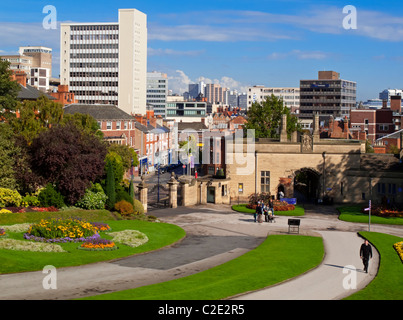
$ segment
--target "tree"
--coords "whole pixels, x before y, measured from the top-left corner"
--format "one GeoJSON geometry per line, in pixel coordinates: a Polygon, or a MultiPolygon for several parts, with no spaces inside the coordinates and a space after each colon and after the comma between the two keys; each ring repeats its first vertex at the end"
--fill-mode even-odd
{"type": "Polygon", "coordinates": [[[17,100],[18,94],[21,89],[19,84],[15,81],[11,81],[12,71],[9,69],[10,63],[0,59],[0,121],[7,120],[15,118],[15,112],[17,108],[18,102],[17,100]]]}
{"type": "Polygon", "coordinates": [[[10,123],[15,133],[24,137],[26,141],[30,144],[40,133],[45,131],[53,125],[59,124],[63,117],[63,106],[50,100],[46,96],[42,96],[35,101],[25,101],[18,107],[20,116],[11,120],[10,123]]]}
{"type": "Polygon", "coordinates": [[[134,149],[129,146],[125,145],[121,145],[114,143],[109,145],[108,150],[110,152],[114,152],[121,156],[122,164],[123,164],[123,168],[125,171],[129,170],[132,166],[135,167],[139,165],[138,157],[136,151],[135,153],[134,149]]]}
{"type": "Polygon", "coordinates": [[[114,172],[112,163],[108,163],[110,160],[107,162],[107,166],[106,185],[106,192],[105,192],[108,198],[106,202],[106,204],[107,208],[112,209],[113,209],[116,201],[115,180],[114,172]]]}
{"type": "Polygon", "coordinates": [[[247,113],[248,121],[244,126],[244,130],[251,129],[255,130],[255,138],[278,138],[279,136],[282,118],[282,115],[287,114],[287,131],[289,138],[292,132],[301,130],[297,117],[293,116],[288,108],[284,104],[282,98],[277,98],[272,94],[271,96],[266,98],[266,100],[260,103],[254,102],[247,113]]]}
{"type": "Polygon", "coordinates": [[[105,164],[104,160],[107,152],[106,145],[95,136],[84,132],[78,128],[72,123],[68,123],[64,126],[60,125],[56,125],[41,133],[33,141],[29,147],[30,163],[33,172],[37,174],[44,179],[45,183],[49,182],[55,184],[57,190],[65,197],[66,203],[72,205],[82,198],[86,189],[90,187],[91,183],[103,175],[105,164]]]}
{"type": "Polygon", "coordinates": [[[21,149],[14,142],[13,137],[13,133],[10,127],[5,123],[0,123],[0,188],[16,189],[17,185],[16,177],[15,172],[15,166],[17,159],[19,159],[21,155],[21,149]]]}
{"type": "Polygon", "coordinates": [[[103,133],[100,129],[98,123],[95,118],[94,118],[90,115],[86,114],[76,113],[74,114],[64,114],[61,123],[66,124],[69,122],[73,122],[77,127],[90,134],[93,134],[101,139],[105,138],[103,133]]]}

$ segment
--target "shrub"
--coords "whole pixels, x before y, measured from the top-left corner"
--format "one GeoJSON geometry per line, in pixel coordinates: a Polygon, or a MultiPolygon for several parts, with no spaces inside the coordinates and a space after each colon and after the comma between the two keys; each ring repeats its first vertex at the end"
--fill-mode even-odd
{"type": "Polygon", "coordinates": [[[33,206],[36,207],[40,205],[40,203],[37,196],[26,194],[26,196],[22,198],[22,200],[21,205],[25,207],[33,206]]]}
{"type": "Polygon", "coordinates": [[[134,203],[133,210],[134,208],[134,213],[140,215],[144,214],[144,208],[142,204],[139,200],[135,199],[134,198],[134,203]]]}
{"type": "Polygon", "coordinates": [[[134,205],[134,200],[126,191],[122,190],[121,190],[116,193],[116,201],[118,202],[124,200],[134,205]]]}
{"type": "Polygon", "coordinates": [[[0,212],[0,214],[7,214],[12,213],[12,211],[5,209],[1,209],[0,212]]]}
{"type": "Polygon", "coordinates": [[[101,191],[97,192],[95,192],[89,189],[87,189],[82,199],[76,203],[76,206],[83,209],[90,210],[103,209],[105,208],[105,204],[107,200],[107,197],[101,187],[101,191]]]}
{"type": "Polygon", "coordinates": [[[133,205],[128,202],[124,200],[120,201],[115,204],[115,210],[116,210],[122,215],[127,216],[133,213],[134,209],[133,210],[133,205]]]}
{"type": "Polygon", "coordinates": [[[4,188],[0,188],[0,208],[9,207],[16,207],[20,206],[22,199],[21,195],[17,192],[19,191],[4,188]]]}
{"type": "Polygon", "coordinates": [[[61,208],[65,206],[64,199],[64,198],[60,193],[56,191],[52,184],[48,184],[45,188],[40,191],[38,198],[41,206],[46,207],[50,207],[52,206],[57,208],[61,208]]]}

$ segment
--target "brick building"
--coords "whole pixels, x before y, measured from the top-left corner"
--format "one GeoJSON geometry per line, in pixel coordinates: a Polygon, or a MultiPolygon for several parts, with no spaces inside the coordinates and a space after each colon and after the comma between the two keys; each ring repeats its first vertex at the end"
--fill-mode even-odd
{"type": "Polygon", "coordinates": [[[105,140],[112,143],[127,145],[133,148],[135,147],[135,118],[117,107],[113,105],[100,105],[78,104],[72,104],[64,107],[64,114],[74,114],[76,113],[87,114],[93,117],[97,121],[100,128],[104,135],[105,140]]]}

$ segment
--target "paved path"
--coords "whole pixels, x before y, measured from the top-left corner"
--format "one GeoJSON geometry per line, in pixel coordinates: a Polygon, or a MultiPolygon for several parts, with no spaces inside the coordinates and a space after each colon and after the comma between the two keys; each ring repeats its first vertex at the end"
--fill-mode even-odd
{"type": "MultiPolygon", "coordinates": [[[[110,262],[103,262],[79,267],[61,268],[57,270],[57,290],[44,290],[42,284],[45,275],[41,272],[34,272],[6,275],[0,275],[0,299],[6,300],[23,299],[31,300],[44,299],[66,300],[143,286],[179,278],[205,270],[233,259],[258,246],[268,234],[286,234],[288,217],[279,217],[276,223],[254,223],[251,216],[231,211],[230,207],[209,205],[201,207],[169,209],[152,212],[166,222],[177,224],[186,230],[187,236],[183,241],[173,246],[158,251],[126,258],[110,262]]],[[[255,293],[237,297],[241,299],[286,299],[293,292],[298,291],[301,295],[293,295],[291,299],[339,299],[347,294],[341,285],[345,276],[342,272],[344,266],[351,265],[361,268],[358,252],[362,240],[356,236],[357,231],[367,230],[367,224],[355,224],[339,221],[333,210],[323,210],[324,214],[316,213],[320,207],[307,210],[307,215],[301,218],[301,234],[320,235],[324,240],[326,256],[320,267],[304,275],[269,289],[277,291],[260,290],[255,293]]],[[[359,270],[357,274],[357,289],[363,287],[376,275],[376,259],[371,262],[370,274],[364,274],[359,270]]],[[[390,233],[403,237],[403,227],[389,227],[373,225],[370,231],[390,233]]]]}

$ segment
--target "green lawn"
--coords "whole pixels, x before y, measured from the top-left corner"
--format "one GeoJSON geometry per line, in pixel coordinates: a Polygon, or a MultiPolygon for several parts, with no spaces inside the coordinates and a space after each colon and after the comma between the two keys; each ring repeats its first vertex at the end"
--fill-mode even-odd
{"type": "Polygon", "coordinates": [[[370,232],[359,232],[363,237],[367,239],[376,247],[380,254],[380,267],[376,278],[364,289],[348,297],[349,300],[403,300],[403,265],[396,251],[393,247],[393,244],[402,241],[403,238],[398,237],[386,234],[370,232]]]}
{"type": "Polygon", "coordinates": [[[315,267],[321,263],[324,255],[324,250],[322,238],[296,235],[270,235],[259,247],[242,256],[216,267],[190,276],[158,284],[107,294],[90,297],[85,299],[92,300],[220,300],[241,293],[266,287],[297,276],[315,267]]]}
{"type": "MultiPolygon", "coordinates": [[[[149,239],[147,243],[136,248],[131,247],[117,243],[120,249],[112,251],[92,251],[78,250],[79,243],[68,243],[60,244],[64,250],[69,251],[66,253],[52,253],[30,252],[0,249],[0,274],[40,270],[47,265],[52,265],[58,268],[62,267],[82,265],[102,261],[116,259],[144,252],[155,250],[173,243],[182,239],[185,235],[185,231],[179,227],[174,225],[162,223],[157,223],[135,220],[122,220],[120,221],[106,221],[114,231],[120,231],[128,229],[138,230],[146,234],[149,239]]],[[[13,233],[9,232],[9,238],[23,240],[23,233],[13,233]]],[[[100,232],[102,238],[112,238],[100,232]]]]}
{"type": "MultiPolygon", "coordinates": [[[[369,218],[367,213],[361,213],[361,206],[347,206],[338,208],[339,212],[340,212],[339,219],[343,221],[351,222],[364,223],[368,223],[369,218]]],[[[403,225],[403,218],[393,218],[395,217],[388,218],[371,215],[371,224],[384,224],[403,225]]]]}
{"type": "MultiPolygon", "coordinates": [[[[275,211],[275,216],[303,216],[305,213],[305,211],[303,207],[299,205],[295,205],[295,210],[291,211],[275,211]]],[[[250,213],[252,214],[256,211],[253,209],[246,208],[247,204],[240,204],[238,205],[234,205],[232,206],[232,210],[243,213],[250,213]]]]}

